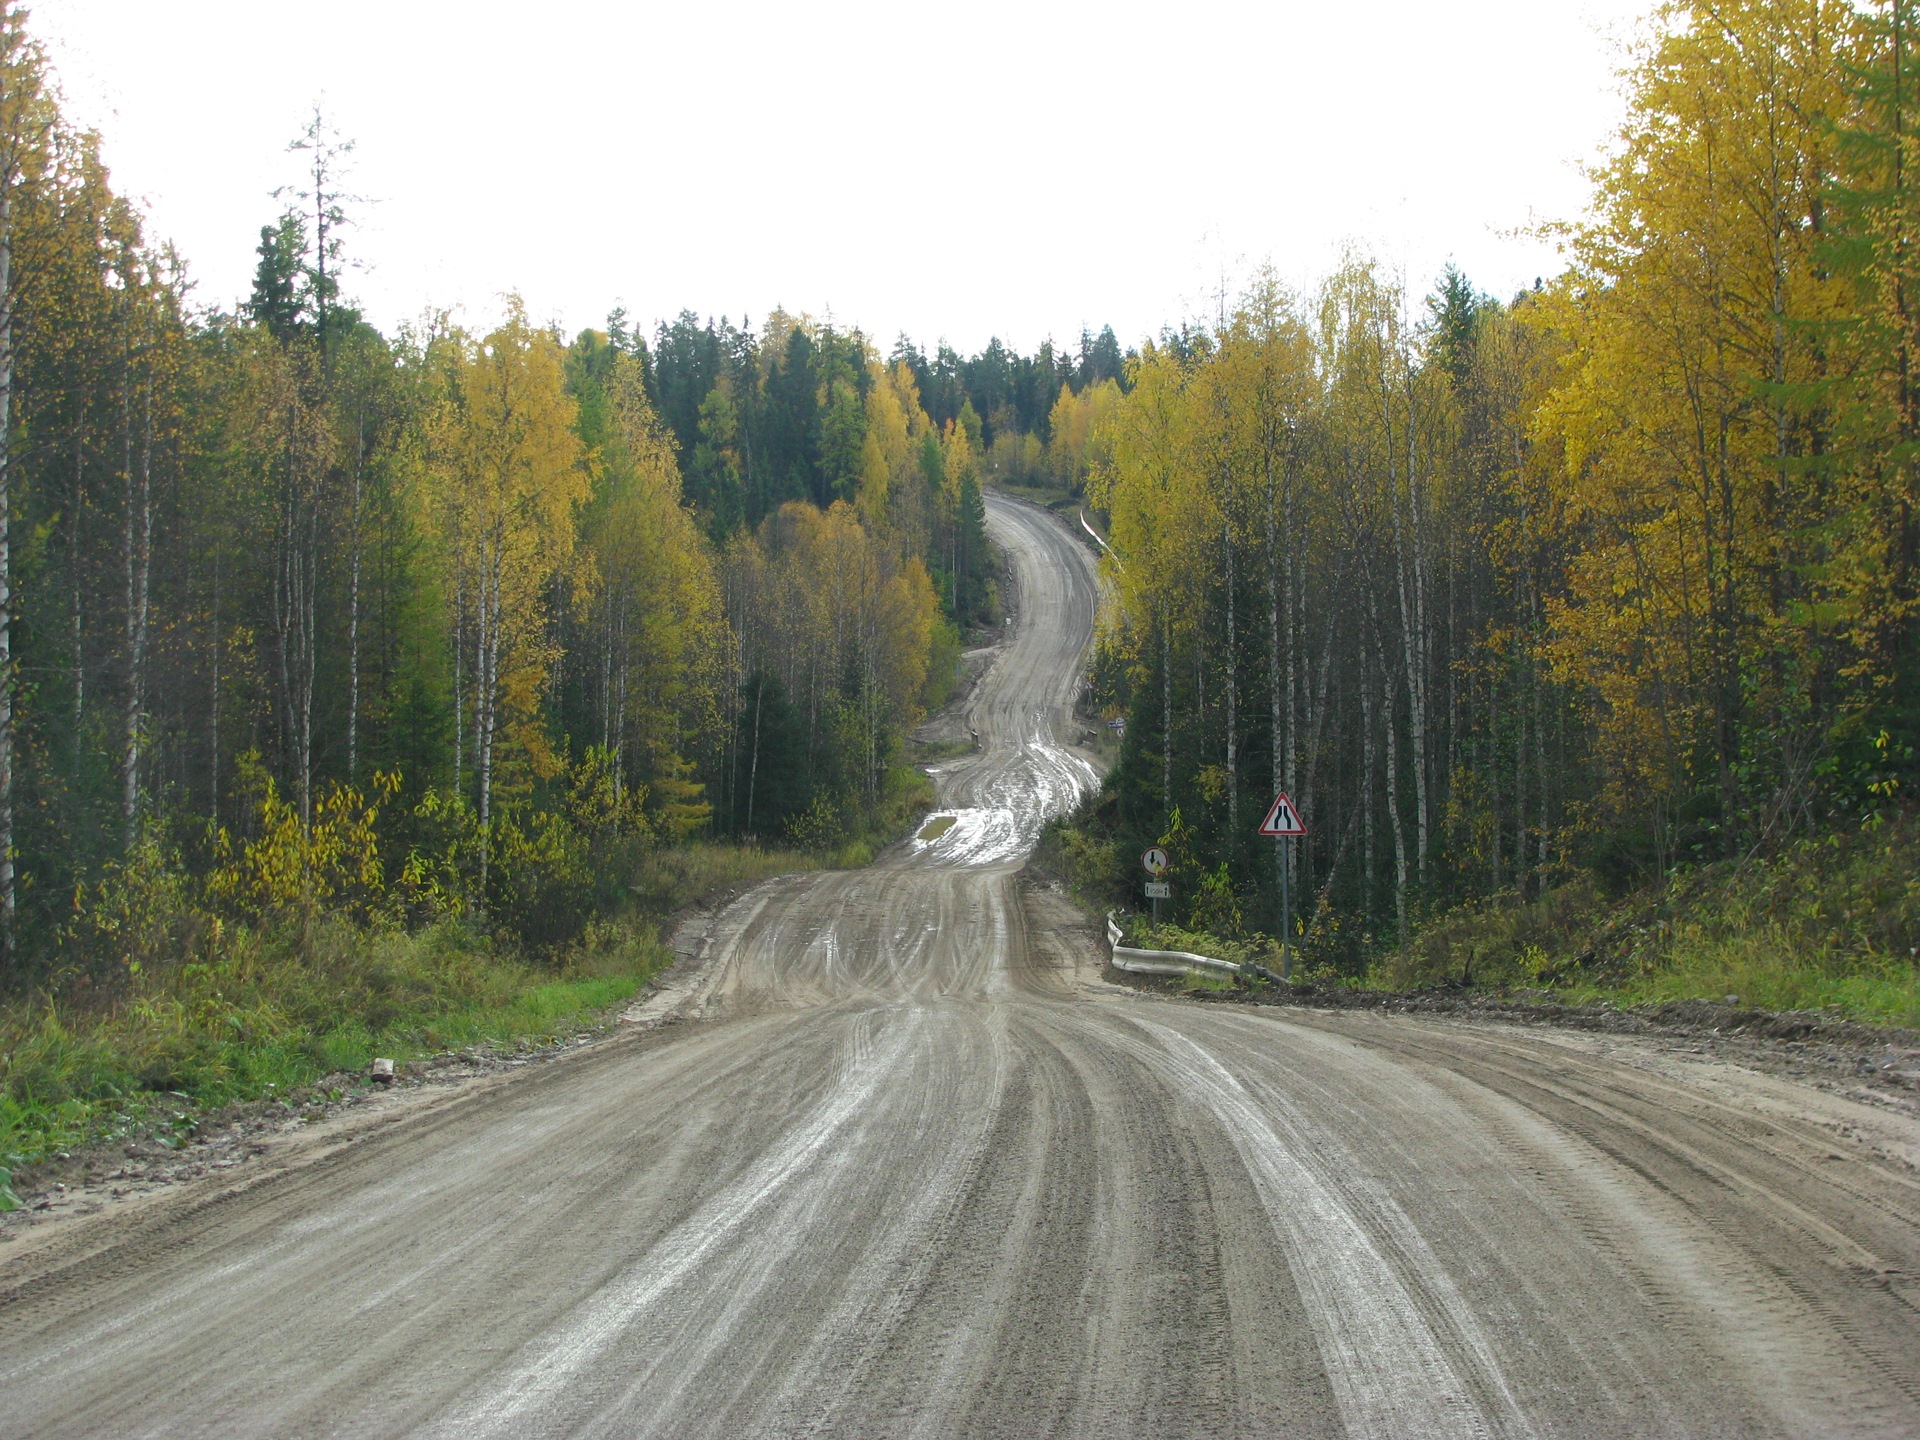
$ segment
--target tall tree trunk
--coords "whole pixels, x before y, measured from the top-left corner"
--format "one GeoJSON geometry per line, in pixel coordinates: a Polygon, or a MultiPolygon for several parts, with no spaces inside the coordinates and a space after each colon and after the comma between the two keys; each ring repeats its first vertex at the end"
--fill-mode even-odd
{"type": "Polygon", "coordinates": [[[132,403],[134,353],[132,307],[133,278],[123,273],[119,314],[121,327],[118,380],[118,399],[121,436],[119,476],[123,536],[122,551],[122,640],[121,669],[125,684],[121,762],[124,843],[131,845],[134,822],[134,806],[126,789],[129,769],[136,761],[137,705],[132,647],[135,623],[136,473],[133,457],[134,449],[132,403]]]}
{"type": "Polygon", "coordinates": [[[1413,616],[1415,631],[1414,663],[1410,676],[1410,737],[1413,747],[1417,829],[1417,876],[1422,887],[1428,880],[1432,829],[1431,694],[1433,637],[1428,614],[1430,586],[1429,540],[1423,505],[1423,490],[1412,452],[1412,401],[1410,397],[1409,458],[1409,518],[1413,573],[1413,616]]]}
{"type": "MultiPolygon", "coordinates": [[[[1272,777],[1275,790],[1290,790],[1285,761],[1291,729],[1290,716],[1283,716],[1283,695],[1290,706],[1292,691],[1292,676],[1289,664],[1283,693],[1282,673],[1280,556],[1278,552],[1276,489],[1271,438],[1269,433],[1263,455],[1265,491],[1265,551],[1268,609],[1268,668],[1270,708],[1272,777]]],[[[1276,890],[1285,887],[1291,845],[1285,842],[1273,846],[1276,890]]],[[[1291,644],[1286,649],[1291,662],[1291,644]]]]}
{"type": "Polygon", "coordinates": [[[1540,676],[1536,673],[1533,682],[1533,726],[1536,770],[1535,787],[1538,822],[1536,841],[1535,865],[1543,884],[1550,845],[1550,816],[1547,766],[1546,761],[1546,720],[1543,710],[1540,676]]]}
{"type": "Polygon", "coordinates": [[[498,663],[502,614],[501,595],[504,537],[497,532],[490,540],[483,557],[480,639],[480,652],[477,657],[475,762],[477,771],[480,839],[480,902],[485,907],[490,868],[491,836],[491,789],[498,696],[498,663]]]}
{"type": "Polygon", "coordinates": [[[1423,645],[1425,624],[1419,526],[1411,369],[1410,364],[1407,395],[1404,516],[1402,486],[1389,445],[1389,499],[1394,541],[1397,592],[1402,636],[1402,656],[1408,698],[1416,796],[1419,872],[1424,883],[1428,848],[1428,804],[1426,774],[1425,698],[1423,645]]]}
{"type": "Polygon", "coordinates": [[[71,510],[67,523],[70,575],[69,615],[72,685],[71,735],[75,753],[76,768],[84,762],[84,747],[81,742],[84,726],[86,690],[84,622],[84,510],[86,506],[84,428],[77,423],[73,443],[73,481],[70,498],[71,510]]]}
{"type": "Polygon", "coordinates": [[[1376,614],[1372,627],[1380,692],[1380,708],[1384,762],[1385,795],[1389,827],[1394,849],[1396,944],[1404,944],[1406,937],[1406,900],[1408,869],[1404,823],[1399,801],[1399,750],[1395,711],[1396,705],[1395,688],[1376,614]]]}
{"type": "Polygon", "coordinates": [[[303,827],[311,827],[313,780],[313,706],[317,666],[317,600],[319,557],[318,514],[309,509],[303,540],[299,688],[299,740],[300,790],[303,827]]]}
{"type": "Polygon", "coordinates": [[[361,680],[360,627],[362,574],[363,476],[365,456],[365,423],[363,414],[357,417],[355,462],[352,477],[348,655],[349,665],[348,761],[347,768],[349,784],[357,782],[357,770],[361,680]]]}
{"type": "Polygon", "coordinates": [[[455,795],[464,796],[465,738],[467,720],[466,713],[465,657],[467,653],[467,628],[469,575],[467,563],[463,560],[456,562],[454,615],[452,644],[453,660],[453,738],[454,742],[453,781],[455,795]]]}
{"type": "Polygon", "coordinates": [[[275,699],[280,731],[287,761],[292,762],[294,723],[293,711],[292,644],[290,616],[291,609],[293,524],[291,478],[275,526],[278,553],[275,557],[271,592],[271,612],[274,630],[275,699]]]}
{"type": "Polygon", "coordinates": [[[623,786],[629,763],[627,749],[628,721],[628,702],[630,690],[631,648],[628,644],[627,609],[623,605],[619,619],[616,636],[615,685],[613,732],[614,764],[617,787],[623,786]]]}
{"type": "Polygon", "coordinates": [[[1446,649],[1443,665],[1446,681],[1447,730],[1444,751],[1443,787],[1440,802],[1441,813],[1450,817],[1448,831],[1442,842],[1450,855],[1457,855],[1461,837],[1452,811],[1453,786],[1460,762],[1459,739],[1459,708],[1456,658],[1459,654],[1457,635],[1457,566],[1450,546],[1446,558],[1446,649]]]}
{"type": "Polygon", "coordinates": [[[761,725],[762,708],[767,677],[763,668],[758,674],[755,686],[755,694],[752,750],[749,767],[749,781],[745,817],[745,833],[750,837],[754,836],[753,817],[757,785],[757,772],[760,755],[761,725]]]}
{"type": "Polygon", "coordinates": [[[1496,893],[1501,889],[1503,871],[1502,830],[1502,775],[1499,727],[1502,712],[1501,673],[1496,667],[1488,676],[1485,715],[1477,743],[1488,788],[1485,804],[1489,818],[1489,888],[1496,893]]]}
{"type": "Polygon", "coordinates": [[[0,123],[6,130],[0,134],[0,960],[9,972],[18,973],[14,825],[15,673],[12,655],[11,522],[13,468],[11,458],[15,295],[13,279],[14,188],[19,181],[24,141],[22,62],[24,13],[17,4],[8,4],[0,13],[0,123]]]}
{"type": "Polygon", "coordinates": [[[598,706],[600,725],[600,749],[609,754],[613,753],[613,718],[615,627],[616,604],[611,594],[603,593],[600,601],[598,706]]]}
{"type": "Polygon", "coordinates": [[[1228,842],[1226,848],[1229,857],[1238,857],[1242,848],[1239,821],[1238,714],[1237,583],[1235,548],[1230,525],[1223,527],[1226,567],[1226,638],[1225,695],[1226,745],[1225,750],[1228,802],[1228,842]]]}
{"type": "Polygon", "coordinates": [[[125,543],[127,686],[125,701],[125,740],[122,765],[122,799],[124,842],[130,848],[135,839],[139,819],[150,586],[152,523],[151,484],[152,438],[152,399],[150,360],[144,387],[141,453],[136,486],[134,470],[130,467],[126,479],[125,510],[125,543]]]}
{"type": "Polygon", "coordinates": [[[310,825],[312,809],[312,697],[313,693],[318,555],[318,521],[307,486],[310,462],[299,433],[300,419],[298,398],[288,401],[286,448],[287,472],[283,489],[273,590],[273,616],[283,744],[292,767],[303,827],[310,825]]]}
{"type": "MultiPolygon", "coordinates": [[[[1299,776],[1300,790],[1293,793],[1304,815],[1314,815],[1324,726],[1329,710],[1327,698],[1332,676],[1333,647],[1336,627],[1330,616],[1324,630],[1320,656],[1317,665],[1309,659],[1302,693],[1306,712],[1304,718],[1305,744],[1295,748],[1305,754],[1304,768],[1299,776]]],[[[1318,868],[1317,852],[1309,848],[1300,864],[1303,881],[1310,883],[1317,874],[1322,876],[1322,891],[1331,875],[1332,860],[1324,871],[1318,868]]],[[[1303,561],[1296,571],[1300,582],[1295,594],[1305,597],[1303,561]]],[[[1310,828],[1306,846],[1311,848],[1315,831],[1310,828]]],[[[1308,618],[1302,613],[1301,627],[1303,635],[1308,618]]]]}
{"type": "Polygon", "coordinates": [[[1364,880],[1362,912],[1370,917],[1373,913],[1376,885],[1375,844],[1375,796],[1378,782],[1376,772],[1376,737],[1374,721],[1374,696],[1372,670],[1373,643],[1367,641],[1361,646],[1359,680],[1362,715],[1363,778],[1362,791],[1363,876],[1364,880]]]}
{"type": "Polygon", "coordinates": [[[1394,712],[1395,696],[1391,675],[1383,660],[1380,669],[1382,684],[1381,700],[1384,730],[1386,798],[1395,855],[1395,898],[1396,944],[1404,944],[1406,937],[1406,903],[1408,880],[1408,867],[1404,824],[1400,809],[1398,778],[1399,767],[1397,733],[1394,712]]]}
{"type": "Polygon", "coordinates": [[[209,710],[209,814],[216,829],[220,823],[221,686],[222,634],[221,630],[222,570],[223,547],[216,546],[213,558],[211,621],[211,640],[209,710]]]}
{"type": "Polygon", "coordinates": [[[1527,805],[1527,764],[1528,710],[1523,697],[1516,696],[1512,705],[1516,726],[1512,766],[1514,787],[1513,808],[1515,830],[1513,853],[1513,868],[1516,888],[1523,899],[1528,897],[1529,885],[1527,805]]]}
{"type": "Polygon", "coordinates": [[[1159,619],[1161,647],[1162,705],[1162,801],[1161,824],[1170,825],[1172,809],[1171,784],[1173,741],[1173,713],[1171,687],[1170,617],[1163,606],[1159,619]]]}
{"type": "Polygon", "coordinates": [[[1193,668],[1195,684],[1194,719],[1194,733],[1199,743],[1204,747],[1206,733],[1206,686],[1207,678],[1205,609],[1203,603],[1199,610],[1193,644],[1193,668]]]}

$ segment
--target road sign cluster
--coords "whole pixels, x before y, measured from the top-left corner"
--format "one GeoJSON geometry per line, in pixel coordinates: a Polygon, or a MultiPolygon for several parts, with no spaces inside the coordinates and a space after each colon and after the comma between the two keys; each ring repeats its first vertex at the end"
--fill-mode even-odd
{"type": "MultiPolygon", "coordinates": [[[[1303,837],[1308,833],[1304,821],[1288,795],[1283,791],[1277,795],[1256,832],[1263,837],[1289,840],[1303,837]]],[[[1162,879],[1170,867],[1170,858],[1165,848],[1155,845],[1142,852],[1141,863],[1150,879],[1144,888],[1146,897],[1155,902],[1156,924],[1158,916],[1158,901],[1171,898],[1171,885],[1162,879]]],[[[1281,903],[1282,969],[1284,977],[1288,970],[1286,938],[1290,932],[1291,922],[1287,880],[1290,865],[1281,865],[1281,903]]]]}

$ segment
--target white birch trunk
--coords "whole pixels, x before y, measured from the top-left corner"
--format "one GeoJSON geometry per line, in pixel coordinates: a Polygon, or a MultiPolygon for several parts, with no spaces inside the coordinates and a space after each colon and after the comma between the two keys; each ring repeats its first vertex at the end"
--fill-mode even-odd
{"type": "Polygon", "coordinates": [[[125,557],[126,599],[127,692],[125,700],[125,740],[122,763],[124,841],[130,848],[135,839],[139,815],[150,588],[152,525],[151,484],[152,418],[151,373],[145,385],[141,452],[137,485],[131,468],[126,478],[125,513],[126,550],[125,557]]]}

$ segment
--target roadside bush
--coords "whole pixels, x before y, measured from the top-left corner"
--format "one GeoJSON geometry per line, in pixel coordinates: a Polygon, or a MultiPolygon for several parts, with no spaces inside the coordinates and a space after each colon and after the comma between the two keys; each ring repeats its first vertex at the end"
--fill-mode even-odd
{"type": "Polygon", "coordinates": [[[604,757],[591,756],[567,775],[565,800],[543,814],[510,807],[498,815],[487,850],[473,810],[457,797],[428,792],[405,815],[413,847],[389,880],[380,807],[398,788],[383,776],[368,793],[338,786],[318,798],[310,826],[267,784],[245,835],[216,835],[208,848],[219,860],[210,880],[196,880],[157,827],[80,897],[64,935],[63,961],[38,994],[0,1006],[0,1167],[10,1168],[79,1140],[241,1098],[286,1091],[333,1071],[362,1069],[375,1053],[405,1059],[455,1045],[553,1036],[630,996],[671,959],[656,922],[704,893],[819,863],[816,857],[711,844],[656,846],[641,790],[616,788],[604,757]]]}
{"type": "Polygon", "coordinates": [[[1530,901],[1508,892],[1450,910],[1418,927],[1408,944],[1381,957],[1376,978],[1390,988],[1407,989],[1441,984],[1484,985],[1537,984],[1573,957],[1596,955],[1609,926],[1620,919],[1618,907],[1605,901],[1590,881],[1583,878],[1547,891],[1530,901]]]}
{"type": "Polygon", "coordinates": [[[1101,909],[1129,903],[1130,897],[1115,878],[1123,873],[1117,840],[1097,838],[1092,828],[1075,823],[1074,819],[1062,817],[1049,820],[1042,831],[1030,863],[1036,870],[1058,876],[1071,892],[1092,908],[1101,909]]]}
{"type": "Polygon", "coordinates": [[[848,808],[838,796],[820,792],[815,794],[806,809],[789,817],[785,826],[788,839],[798,849],[815,853],[832,853],[850,830],[846,813],[848,808]]]}
{"type": "Polygon", "coordinates": [[[631,875],[628,891],[642,915],[663,918],[688,901],[717,891],[744,888],[781,873],[818,868],[820,858],[791,850],[762,848],[756,845],[698,841],[682,846],[656,848],[643,853],[631,875]]]}
{"type": "Polygon", "coordinates": [[[102,878],[89,890],[75,896],[75,914],[59,934],[59,962],[53,982],[64,989],[89,993],[95,1003],[109,1003],[126,993],[130,979],[200,949],[208,930],[208,916],[194,901],[195,889],[176,850],[167,844],[157,826],[144,826],[125,858],[107,863],[102,878]]]}
{"type": "Polygon", "coordinates": [[[1241,938],[1246,930],[1240,903],[1228,866],[1223,862],[1216,870],[1202,874],[1189,910],[1188,924],[1192,929],[1231,939],[1241,938]]]}
{"type": "Polygon", "coordinates": [[[1909,811],[1798,843],[1775,855],[1679,872],[1664,885],[1611,900],[1588,878],[1575,879],[1526,902],[1511,893],[1454,910],[1425,925],[1407,946],[1377,959],[1374,982],[1399,989],[1444,983],[1549,988],[1631,1002],[1739,995],[1744,1003],[1774,1009],[1837,1007],[1865,1017],[1910,1024],[1920,1021],[1920,822],[1909,811]]]}
{"type": "Polygon", "coordinates": [[[99,1133],[101,1123],[138,1124],[158,1107],[186,1111],[302,1085],[332,1071],[362,1069],[375,1053],[405,1060],[456,1044],[547,1037],[632,994],[672,958],[648,920],[588,925],[575,943],[537,966],[454,918],[412,933],[323,916],[305,938],[291,927],[269,932],[229,924],[192,960],[139,971],[121,1002],[107,1008],[76,1008],[49,996],[0,1008],[0,1164],[23,1162],[99,1133]]]}
{"type": "Polygon", "coordinates": [[[268,923],[291,922],[306,928],[322,910],[364,920],[382,908],[386,897],[379,839],[380,803],[399,790],[399,775],[376,774],[370,795],[352,786],[330,785],[315,800],[310,817],[304,820],[296,806],[280,797],[276,783],[259,770],[257,756],[243,757],[243,772],[253,774],[257,813],[254,837],[238,843],[222,828],[214,839],[215,866],[205,883],[208,901],[230,914],[268,923]]]}

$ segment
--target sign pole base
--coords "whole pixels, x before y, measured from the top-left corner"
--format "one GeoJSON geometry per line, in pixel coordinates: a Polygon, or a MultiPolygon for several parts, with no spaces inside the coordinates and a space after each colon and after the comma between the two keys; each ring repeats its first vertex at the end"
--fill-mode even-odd
{"type": "Polygon", "coordinates": [[[1281,977],[1284,982],[1290,982],[1291,920],[1290,903],[1291,838],[1281,840],[1281,977]]]}

